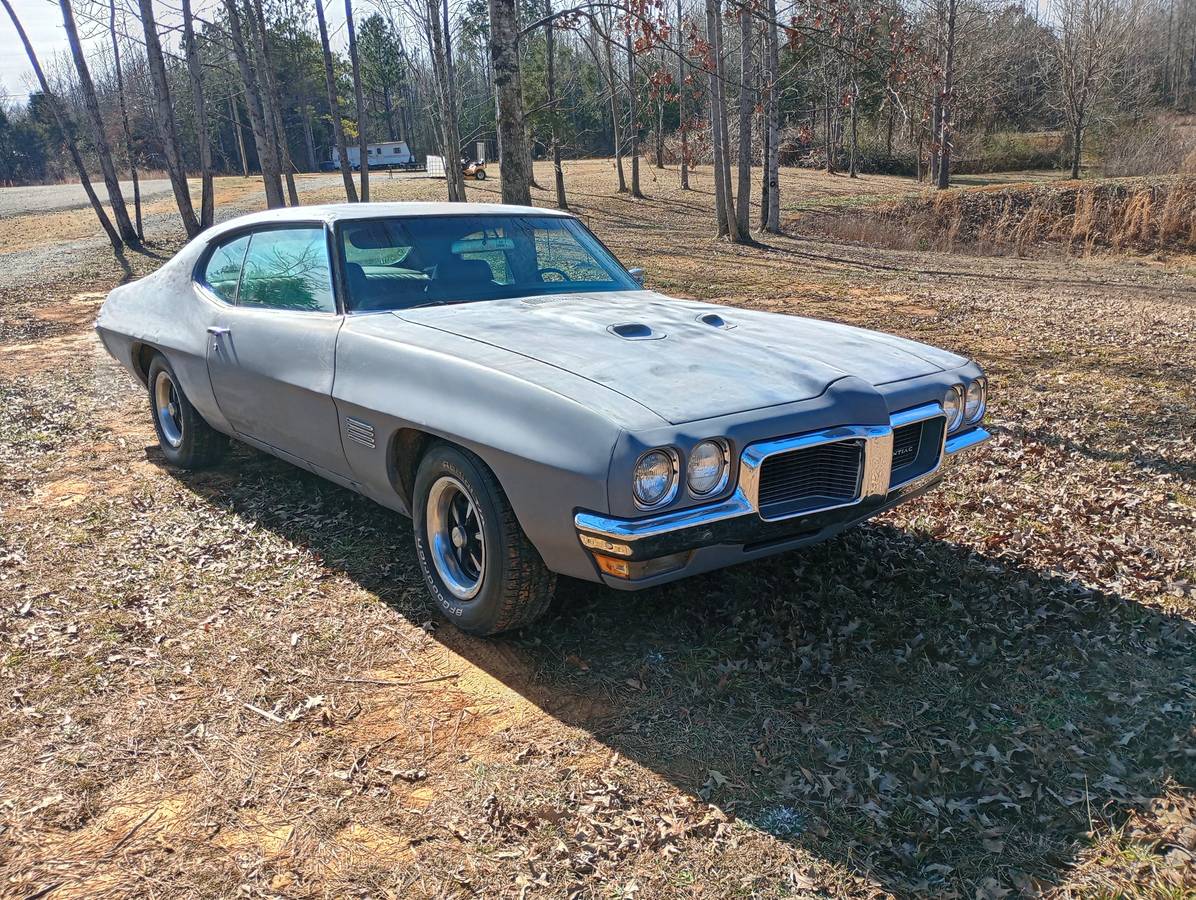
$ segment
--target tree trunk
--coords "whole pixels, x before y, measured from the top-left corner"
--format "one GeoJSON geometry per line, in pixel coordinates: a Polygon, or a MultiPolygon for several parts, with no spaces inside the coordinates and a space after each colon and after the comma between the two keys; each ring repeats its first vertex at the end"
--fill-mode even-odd
{"type": "Polygon", "coordinates": [[[688,141],[684,91],[685,85],[685,67],[681,44],[683,32],[683,17],[681,0],[677,0],[677,33],[678,37],[677,60],[677,80],[679,124],[681,144],[680,180],[682,190],[689,190],[688,153],[688,141]]]}
{"type": "Polygon", "coordinates": [[[200,225],[193,208],[179,144],[178,133],[165,65],[153,12],[153,0],[138,0],[146,43],[146,61],[154,87],[154,110],[174,195],[187,237],[194,237],[200,232],[200,225]]]}
{"type": "Polygon", "coordinates": [[[243,177],[248,177],[249,173],[247,155],[244,139],[243,128],[239,113],[238,106],[234,97],[230,95],[229,102],[238,151],[239,159],[243,177]]]}
{"type": "MultiPolygon", "coordinates": [[[[359,154],[361,159],[360,172],[360,202],[369,202],[369,163],[368,144],[366,132],[366,115],[352,9],[352,0],[345,0],[346,24],[354,90],[357,123],[359,154]]],[[[316,0],[317,4],[322,0],[316,0]]]]}
{"type": "Polygon", "coordinates": [[[315,171],[319,168],[315,152],[314,137],[311,120],[311,107],[305,105],[302,110],[302,122],[305,153],[307,158],[307,166],[309,171],[315,171]]]}
{"type": "MultiPolygon", "coordinates": [[[[548,21],[545,26],[547,80],[546,85],[547,100],[551,126],[550,135],[557,208],[568,209],[561,159],[559,132],[558,111],[556,101],[555,54],[554,39],[555,25],[553,21],[548,21]]],[[[552,10],[550,2],[547,12],[551,16],[552,10]]]]}
{"type": "Polygon", "coordinates": [[[778,93],[779,73],[779,43],[776,23],[776,0],[768,0],[768,7],[766,29],[767,40],[768,92],[766,109],[767,123],[767,160],[765,165],[767,186],[767,217],[764,228],[768,233],[781,234],[779,210],[779,101],[778,93]]]}
{"type": "Polygon", "coordinates": [[[729,236],[730,230],[730,223],[733,219],[732,213],[726,202],[726,189],[724,183],[723,153],[724,149],[720,138],[721,130],[719,121],[721,105],[719,97],[718,44],[715,35],[716,23],[720,14],[718,8],[718,0],[705,0],[705,7],[708,41],[712,58],[708,60],[709,103],[711,118],[711,145],[713,161],[717,231],[719,237],[729,236]]]}
{"type": "MultiPolygon", "coordinates": [[[[241,22],[241,15],[236,6],[236,0],[223,0],[225,10],[229,25],[232,48],[244,88],[245,102],[263,181],[268,209],[286,206],[276,150],[267,128],[266,117],[255,69],[250,60],[247,44],[241,22]]],[[[244,149],[242,145],[242,154],[244,159],[244,149]]]]}
{"type": "Polygon", "coordinates": [[[610,93],[610,101],[615,159],[618,182],[617,193],[627,193],[628,189],[625,177],[622,156],[622,136],[620,126],[620,118],[617,97],[617,82],[613,63],[612,46],[613,42],[609,34],[603,36],[607,66],[607,81],[610,93]]]}
{"type": "Polygon", "coordinates": [[[754,108],[752,84],[755,78],[753,56],[753,36],[754,32],[752,14],[746,9],[741,9],[739,13],[741,37],[741,58],[738,121],[738,191],[736,211],[737,224],[740,235],[746,238],[750,232],[751,161],[752,117],[754,108]]]}
{"type": "Polygon", "coordinates": [[[209,228],[214,222],[214,200],[211,144],[204,96],[202,66],[196,40],[190,0],[182,0],[183,34],[184,47],[193,102],[195,110],[195,125],[200,162],[201,184],[200,227],[209,228]]]}
{"type": "Polygon", "coordinates": [[[518,32],[516,6],[515,0],[489,0],[491,33],[489,45],[496,100],[497,131],[499,147],[502,203],[531,206],[530,178],[517,48],[518,32]]]}
{"type": "Polygon", "coordinates": [[[113,61],[118,103],[120,111],[127,163],[129,169],[133,187],[135,227],[138,241],[143,243],[144,237],[139,179],[124,89],[124,83],[119,44],[116,27],[116,0],[109,0],[109,28],[113,53],[113,61]]]}
{"type": "Polygon", "coordinates": [[[91,127],[93,143],[107,191],[109,203],[120,237],[124,243],[135,246],[138,242],[137,233],[129,217],[121,189],[94,86],[82,49],[71,6],[70,0],[60,0],[64,25],[78,77],[83,104],[91,127]]]}
{"type": "Polygon", "coordinates": [[[439,130],[444,156],[447,194],[450,202],[462,202],[466,200],[463,175],[460,164],[461,153],[455,78],[453,70],[451,48],[448,42],[449,36],[442,28],[442,13],[447,22],[447,6],[443,6],[440,0],[426,0],[426,22],[429,51],[432,57],[434,81],[438,96],[439,130]]]}
{"type": "Polygon", "coordinates": [[[1080,177],[1082,149],[1083,122],[1078,117],[1073,127],[1072,142],[1071,180],[1078,180],[1080,177]]]}
{"type": "Polygon", "coordinates": [[[929,161],[929,179],[932,184],[937,184],[939,159],[939,140],[941,117],[941,98],[936,95],[932,105],[930,132],[928,146],[930,156],[929,161]]]}
{"type": "Polygon", "coordinates": [[[853,77],[851,93],[850,122],[849,178],[858,178],[858,86],[855,82],[853,77]]]}
{"type": "Polygon", "coordinates": [[[937,174],[937,189],[945,189],[949,187],[950,179],[951,139],[950,121],[952,112],[956,19],[958,0],[948,0],[948,13],[943,74],[943,89],[940,113],[941,121],[939,139],[939,162],[937,174]]]}
{"type": "Polygon", "coordinates": [[[830,84],[828,80],[824,85],[825,119],[824,148],[826,159],[826,174],[835,175],[832,135],[832,97],[830,84]]]}
{"type": "Polygon", "coordinates": [[[732,187],[728,112],[726,104],[725,87],[727,81],[724,49],[723,20],[720,0],[713,0],[714,38],[716,76],[715,80],[718,128],[717,142],[720,147],[720,154],[727,233],[729,240],[736,243],[740,243],[744,236],[740,233],[735,212],[735,201],[732,187]]]}
{"type": "Polygon", "coordinates": [[[285,179],[290,205],[295,206],[299,203],[294,176],[294,166],[290,155],[289,144],[281,109],[281,99],[274,73],[271,48],[261,0],[248,0],[253,26],[251,30],[255,37],[255,48],[264,76],[265,91],[263,95],[264,109],[268,116],[269,129],[272,133],[282,175],[285,179]]]}
{"type": "Polygon", "coordinates": [[[632,36],[629,30],[626,39],[626,47],[628,70],[628,97],[629,123],[631,147],[631,182],[630,195],[635,198],[643,198],[640,184],[639,169],[641,151],[639,139],[638,100],[635,72],[635,56],[632,36]]]}
{"type": "MultiPolygon", "coordinates": [[[[339,165],[348,202],[357,202],[357,192],[353,181],[351,165],[347,150],[347,145],[339,108],[331,53],[326,22],[321,0],[316,0],[315,4],[319,36],[322,49],[326,91],[339,159],[339,165]]],[[[446,171],[450,160],[445,159],[446,171]]],[[[231,4],[232,0],[225,0],[231,4]]]]}
{"type": "Polygon", "coordinates": [[[9,0],[0,0],[12,22],[35,74],[41,90],[47,101],[57,126],[62,135],[84,191],[115,252],[120,253],[123,248],[122,241],[94,190],[79,151],[72,121],[68,119],[67,113],[51,90],[31,43],[18,17],[9,0]]]}

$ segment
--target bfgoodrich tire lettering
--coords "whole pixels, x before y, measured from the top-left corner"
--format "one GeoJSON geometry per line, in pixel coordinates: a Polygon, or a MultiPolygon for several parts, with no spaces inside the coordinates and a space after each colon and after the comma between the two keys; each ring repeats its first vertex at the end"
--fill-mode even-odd
{"type": "Polygon", "coordinates": [[[157,353],[151,361],[148,372],[148,385],[151,416],[163,455],[170,464],[186,469],[199,469],[213,465],[221,459],[227,447],[228,437],[210,427],[194,408],[186,396],[172,368],[163,355],[157,353]]]}
{"type": "Polygon", "coordinates": [[[523,533],[495,476],[473,453],[442,443],[433,445],[421,461],[415,481],[412,506],[414,538],[417,556],[427,587],[440,610],[462,630],[479,635],[489,635],[527,625],[544,613],[552,599],[556,576],[545,567],[539,555],[523,533]],[[445,479],[459,484],[476,506],[476,517],[469,520],[479,526],[484,553],[476,555],[483,560],[480,585],[467,600],[455,595],[437,570],[435,540],[429,534],[429,498],[442,493],[445,479]]]}

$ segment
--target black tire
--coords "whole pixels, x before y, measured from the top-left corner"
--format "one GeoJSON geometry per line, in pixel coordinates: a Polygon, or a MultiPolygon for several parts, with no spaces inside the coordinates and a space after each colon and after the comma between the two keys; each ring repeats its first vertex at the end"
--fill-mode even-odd
{"type": "Polygon", "coordinates": [[[490,635],[524,626],[543,615],[553,599],[556,576],[546,568],[538,552],[524,534],[498,481],[486,465],[472,453],[444,443],[433,444],[420,462],[413,491],[412,516],[416,553],[427,587],[441,612],[464,632],[480,635],[490,635]],[[482,538],[481,565],[473,589],[477,592],[465,600],[456,595],[437,567],[438,545],[430,538],[429,520],[437,522],[437,511],[429,508],[429,497],[444,495],[446,489],[460,494],[463,487],[465,498],[476,507],[474,524],[482,538]]]}
{"type": "Polygon", "coordinates": [[[172,367],[163,355],[157,353],[151,361],[147,377],[151,416],[163,455],[170,464],[185,469],[199,469],[209,467],[219,462],[227,448],[229,438],[211,427],[192,406],[182,389],[172,367]],[[174,412],[169,412],[169,404],[165,417],[159,401],[162,389],[173,398],[174,412]]]}
{"type": "Polygon", "coordinates": [[[484,169],[478,169],[475,174],[475,180],[482,181],[486,180],[486,173],[484,169]]]}

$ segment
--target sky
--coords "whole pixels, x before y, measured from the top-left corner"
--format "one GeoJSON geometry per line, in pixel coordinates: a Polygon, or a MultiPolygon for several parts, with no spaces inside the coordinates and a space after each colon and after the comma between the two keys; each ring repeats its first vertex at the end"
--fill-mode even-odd
{"type": "MultiPolygon", "coordinates": [[[[57,0],[10,0],[31,42],[44,70],[53,71],[55,58],[69,56],[69,48],[63,27],[61,10],[57,0]]],[[[0,6],[0,98],[4,103],[23,102],[30,92],[37,89],[36,79],[11,20],[0,6]]],[[[106,14],[101,27],[85,19],[83,10],[102,11],[108,3],[84,3],[74,0],[76,20],[89,58],[93,53],[106,52],[109,45],[106,14]]],[[[332,42],[335,47],[345,40],[343,30],[344,12],[342,3],[325,2],[332,42]]],[[[158,21],[166,26],[179,19],[170,11],[178,6],[178,2],[155,0],[158,21]]],[[[198,0],[192,4],[196,15],[206,18],[219,4],[210,0],[198,0]]],[[[167,32],[161,38],[168,49],[177,47],[177,38],[167,32]]],[[[118,0],[118,20],[120,7],[136,7],[128,0],[118,0]]],[[[137,35],[141,24],[130,18],[130,27],[137,35]]]]}

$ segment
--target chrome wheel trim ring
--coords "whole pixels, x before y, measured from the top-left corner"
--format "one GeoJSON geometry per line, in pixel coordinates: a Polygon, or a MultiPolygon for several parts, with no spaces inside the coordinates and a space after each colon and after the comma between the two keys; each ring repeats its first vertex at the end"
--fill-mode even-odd
{"type": "Polygon", "coordinates": [[[462,601],[472,600],[481,590],[485,570],[486,550],[482,519],[478,504],[461,481],[451,475],[441,475],[430,488],[426,505],[426,534],[432,560],[442,583],[455,598],[462,601]]]}
{"type": "Polygon", "coordinates": [[[157,373],[154,386],[154,402],[155,414],[161,435],[173,449],[181,446],[183,439],[183,426],[182,413],[178,389],[169,373],[163,370],[157,373]]]}

